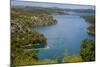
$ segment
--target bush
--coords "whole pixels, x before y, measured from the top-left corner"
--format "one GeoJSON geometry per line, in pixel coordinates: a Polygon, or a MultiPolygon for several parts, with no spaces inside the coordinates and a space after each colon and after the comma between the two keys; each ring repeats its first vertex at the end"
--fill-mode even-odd
{"type": "Polygon", "coordinates": [[[80,56],[81,56],[83,61],[94,61],[95,59],[95,41],[94,40],[90,40],[87,39],[83,40],[81,45],[80,52],[80,56]]]}

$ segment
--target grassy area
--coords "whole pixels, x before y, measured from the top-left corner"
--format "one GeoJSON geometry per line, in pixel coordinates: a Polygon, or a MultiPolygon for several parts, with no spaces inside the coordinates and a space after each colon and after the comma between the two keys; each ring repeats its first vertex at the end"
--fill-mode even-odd
{"type": "Polygon", "coordinates": [[[73,56],[64,57],[62,62],[67,63],[78,62],[82,62],[82,60],[81,56],[77,55],[73,56]]]}

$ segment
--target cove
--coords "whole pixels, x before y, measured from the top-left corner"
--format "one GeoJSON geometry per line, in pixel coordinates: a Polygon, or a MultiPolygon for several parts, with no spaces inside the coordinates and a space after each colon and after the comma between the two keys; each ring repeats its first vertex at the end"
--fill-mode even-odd
{"type": "Polygon", "coordinates": [[[53,59],[55,54],[56,54],[60,57],[63,57],[64,53],[64,50],[68,50],[68,54],[71,56],[73,55],[77,55],[79,53],[80,47],[82,40],[86,38],[92,39],[95,37],[88,35],[87,31],[86,33],[86,29],[89,25],[81,16],[83,15],[79,15],[79,14],[77,15],[53,15],[53,16],[57,21],[58,23],[54,25],[50,26],[42,27],[38,27],[34,29],[38,32],[44,33],[43,34],[45,35],[47,39],[47,46],[46,48],[48,49],[40,49],[37,54],[37,57],[40,59],[53,59]]]}

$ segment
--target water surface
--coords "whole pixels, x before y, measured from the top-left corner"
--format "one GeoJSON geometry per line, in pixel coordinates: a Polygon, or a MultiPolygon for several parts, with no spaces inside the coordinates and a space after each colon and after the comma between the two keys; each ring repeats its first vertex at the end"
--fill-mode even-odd
{"type": "Polygon", "coordinates": [[[47,49],[43,49],[39,50],[38,54],[37,55],[39,59],[53,59],[53,58],[56,53],[59,57],[63,57],[64,50],[68,49],[66,50],[68,50],[68,54],[71,55],[75,55],[79,53],[80,45],[83,39],[87,38],[91,38],[89,39],[93,38],[93,37],[87,34],[86,29],[89,25],[83,18],[78,15],[53,15],[53,17],[59,22],[55,25],[44,27],[39,27],[35,29],[35,30],[44,34],[47,38],[47,44],[48,42],[47,47],[48,47],[47,49]]]}

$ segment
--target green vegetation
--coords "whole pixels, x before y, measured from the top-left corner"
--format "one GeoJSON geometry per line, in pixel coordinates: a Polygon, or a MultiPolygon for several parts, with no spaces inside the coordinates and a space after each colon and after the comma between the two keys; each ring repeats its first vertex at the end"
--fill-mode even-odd
{"type": "Polygon", "coordinates": [[[12,19],[12,24],[15,27],[14,25],[18,25],[16,27],[21,28],[23,30],[23,29],[26,30],[33,27],[38,27],[38,26],[48,26],[48,25],[56,24],[58,22],[55,19],[54,20],[52,16],[49,16],[49,15],[40,15],[40,14],[37,14],[37,15],[32,15],[32,16],[26,14],[15,12],[13,11],[13,12],[11,12],[11,16],[12,16],[11,19],[12,19]],[[22,26],[22,27],[19,27],[19,26],[22,26]],[[23,28],[22,28],[23,27],[23,28]]]}
{"type": "Polygon", "coordinates": [[[55,24],[58,22],[54,19],[53,18],[53,17],[46,14],[42,12],[41,13],[41,14],[36,13],[38,12],[34,12],[30,13],[30,11],[25,11],[27,12],[22,11],[20,11],[25,9],[21,8],[21,10],[20,10],[15,8],[11,10],[11,51],[12,49],[11,56],[11,61],[12,65],[11,63],[12,66],[21,65],[25,65],[38,64],[53,63],[55,63],[55,61],[50,61],[52,60],[46,59],[41,61],[40,59],[39,61],[36,55],[38,52],[38,50],[29,51],[25,51],[26,48],[26,50],[29,49],[33,49],[42,48],[46,46],[47,44],[47,40],[45,36],[43,34],[32,30],[34,27],[44,26],[53,25],[51,24],[55,24]]]}
{"type": "Polygon", "coordinates": [[[72,62],[70,63],[75,62],[82,62],[82,60],[81,56],[77,55],[73,56],[71,56],[65,57],[63,58],[62,62],[67,63],[72,62]]]}
{"type": "Polygon", "coordinates": [[[57,63],[57,61],[55,60],[46,59],[42,60],[38,60],[36,56],[34,56],[34,52],[23,52],[25,53],[21,53],[21,55],[18,55],[13,59],[12,66],[16,66],[27,65],[32,65],[35,64],[33,65],[38,64],[48,64],[57,63]]]}
{"type": "Polygon", "coordinates": [[[73,62],[81,62],[82,60],[81,56],[77,55],[71,56],[68,55],[68,50],[64,50],[64,56],[62,60],[62,62],[66,63],[73,62]]]}
{"type": "Polygon", "coordinates": [[[95,41],[94,40],[90,40],[86,39],[84,40],[83,40],[81,45],[80,52],[80,56],[81,56],[83,61],[95,61],[95,41]]]}
{"type": "MultiPolygon", "coordinates": [[[[57,9],[56,7],[56,10],[52,9],[48,9],[46,8],[40,9],[40,8],[38,9],[34,7],[34,9],[31,7],[25,8],[27,7],[15,7],[11,9],[11,52],[12,50],[11,55],[11,66],[15,66],[18,65],[18,66],[22,65],[45,64],[59,63],[60,56],[59,58],[58,54],[55,54],[53,59],[49,59],[39,60],[37,56],[38,50],[33,50],[38,48],[42,48],[46,47],[47,43],[47,39],[43,34],[32,30],[32,28],[36,27],[52,25],[57,23],[57,21],[53,18],[51,14],[63,14],[63,10],[57,9]],[[31,51],[24,51],[28,49],[34,49],[31,51]]],[[[95,59],[95,48],[94,41],[87,40],[83,40],[85,41],[82,41],[82,43],[80,51],[80,55],[69,56],[67,50],[64,51],[64,56],[60,61],[65,63],[65,62],[67,63],[72,62],[89,61],[94,61],[95,59]]],[[[93,34],[94,34],[95,30],[94,32],[94,26],[95,22],[94,17],[84,17],[86,20],[87,21],[91,24],[91,26],[87,28],[87,31],[93,34]]]]}
{"type": "Polygon", "coordinates": [[[11,9],[18,12],[19,11],[21,13],[25,13],[29,12],[30,14],[27,15],[40,14],[38,15],[45,14],[49,15],[56,14],[65,14],[64,11],[64,9],[58,8],[57,7],[51,8],[37,7],[33,7],[27,6],[23,7],[25,6],[13,6],[11,9]]]}
{"type": "Polygon", "coordinates": [[[63,57],[62,62],[66,63],[73,62],[82,62],[91,61],[95,61],[95,41],[94,40],[84,39],[81,44],[79,55],[69,56],[68,57],[68,52],[65,51],[64,54],[64,59],[63,57]]]}
{"type": "MultiPolygon", "coordinates": [[[[95,61],[95,40],[84,39],[82,42],[80,50],[80,56],[81,56],[83,61],[95,61]]],[[[95,35],[95,16],[87,16],[83,17],[90,25],[87,29],[87,32],[92,35],[95,35]]]]}
{"type": "Polygon", "coordinates": [[[90,25],[87,29],[87,32],[90,34],[95,35],[95,16],[87,16],[83,17],[86,21],[90,23],[90,25]]]}
{"type": "MultiPolygon", "coordinates": [[[[15,33],[13,32],[11,36],[11,47],[12,53],[11,51],[11,56],[12,60],[11,58],[12,62],[11,60],[13,66],[14,65],[23,65],[27,64],[25,65],[33,64],[38,58],[37,59],[36,54],[39,52],[35,50],[27,52],[28,51],[24,51],[24,49],[27,49],[29,47],[36,46],[34,45],[38,43],[41,44],[36,47],[43,46],[45,47],[46,45],[46,39],[43,34],[36,32],[28,32],[22,33],[24,32],[19,32],[15,33]]],[[[34,47],[30,49],[35,49],[35,47],[34,47]]]]}
{"type": "Polygon", "coordinates": [[[94,35],[95,33],[95,26],[94,25],[90,25],[87,29],[87,32],[90,34],[94,35]]]}
{"type": "Polygon", "coordinates": [[[91,24],[95,24],[95,16],[86,16],[83,18],[91,24]]]}

